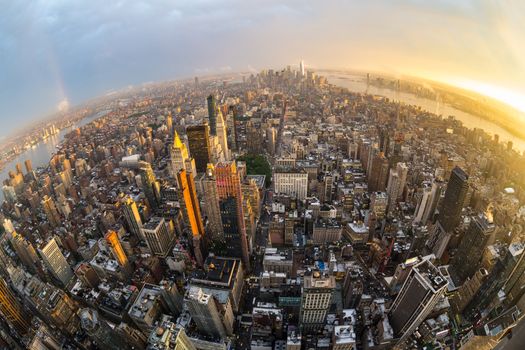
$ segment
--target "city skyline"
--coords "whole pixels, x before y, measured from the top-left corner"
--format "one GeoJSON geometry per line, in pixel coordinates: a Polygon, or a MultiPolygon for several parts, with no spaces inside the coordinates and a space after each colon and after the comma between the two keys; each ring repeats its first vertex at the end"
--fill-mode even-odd
{"type": "Polygon", "coordinates": [[[521,349],[525,341],[525,97],[525,47],[524,2],[484,0],[261,1],[234,0],[78,2],[59,0],[22,0],[3,6],[0,15],[0,83],[0,162],[0,349],[27,350],[304,350],[521,349]]]}
{"type": "MultiPolygon", "coordinates": [[[[146,91],[103,99],[78,116],[84,124],[62,129],[63,139],[56,136],[54,124],[45,129],[59,143],[39,159],[10,158],[20,149],[15,145],[5,162],[0,222],[0,344],[13,349],[58,349],[101,350],[178,348],[188,350],[298,350],[302,347],[335,350],[441,348],[460,343],[464,349],[476,349],[481,345],[505,347],[509,330],[518,341],[525,318],[525,295],[522,289],[525,265],[525,151],[510,140],[463,123],[469,117],[445,118],[412,104],[350,90],[331,83],[340,73],[330,72],[325,76],[304,68],[304,64],[269,70],[227,82],[221,76],[150,85],[146,91]]],[[[370,79],[365,89],[383,89],[393,85],[398,94],[416,90],[412,96],[431,96],[434,92],[418,84],[386,79],[370,79]]],[[[445,91],[442,96],[473,112],[483,104],[445,91]]]]}
{"type": "Polygon", "coordinates": [[[4,8],[0,29],[0,77],[10,87],[0,92],[0,121],[3,125],[0,137],[4,138],[17,129],[57,111],[116,90],[150,81],[162,81],[191,76],[238,71],[255,72],[267,67],[285,66],[304,58],[307,68],[333,68],[383,72],[394,75],[411,75],[448,83],[493,97],[523,111],[525,90],[521,82],[525,80],[524,49],[520,44],[525,36],[525,29],[519,16],[525,5],[517,1],[499,4],[489,1],[455,1],[443,0],[430,3],[411,0],[321,4],[316,2],[265,2],[263,6],[233,0],[224,2],[201,1],[174,5],[169,2],[161,2],[154,5],[146,2],[120,2],[98,6],[92,3],[76,4],[57,1],[23,2],[11,3],[4,8]]]}

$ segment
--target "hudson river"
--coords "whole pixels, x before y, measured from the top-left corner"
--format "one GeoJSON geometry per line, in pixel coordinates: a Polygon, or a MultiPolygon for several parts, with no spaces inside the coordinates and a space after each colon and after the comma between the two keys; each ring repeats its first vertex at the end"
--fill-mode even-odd
{"type": "MultiPolygon", "coordinates": [[[[107,111],[101,111],[84,118],[76,124],[68,128],[63,129],[57,134],[50,136],[45,140],[37,144],[35,148],[31,148],[16,156],[11,162],[6,164],[5,168],[0,171],[0,182],[2,182],[10,176],[8,174],[10,170],[16,171],[15,167],[17,163],[21,163],[25,173],[25,167],[23,163],[27,159],[31,160],[33,169],[36,170],[38,167],[47,166],[51,158],[52,154],[56,152],[56,147],[64,138],[66,134],[75,128],[85,125],[107,113],[107,111]]],[[[3,191],[0,190],[0,203],[2,203],[4,199],[3,191]]],[[[3,183],[0,188],[3,186],[3,183]]]]}
{"type": "MultiPolygon", "coordinates": [[[[525,140],[513,135],[501,127],[480,117],[464,112],[444,103],[424,98],[419,97],[413,94],[395,91],[387,88],[380,88],[370,85],[368,89],[368,94],[383,96],[395,101],[400,101],[404,103],[421,107],[423,110],[440,115],[445,118],[452,116],[459,120],[468,128],[479,128],[484,130],[491,135],[498,134],[500,142],[512,141],[514,149],[521,152],[525,151],[525,140]]],[[[327,77],[329,83],[339,86],[347,88],[352,92],[365,93],[367,90],[366,78],[362,75],[349,73],[329,72],[320,70],[323,76],[327,77]]]]}

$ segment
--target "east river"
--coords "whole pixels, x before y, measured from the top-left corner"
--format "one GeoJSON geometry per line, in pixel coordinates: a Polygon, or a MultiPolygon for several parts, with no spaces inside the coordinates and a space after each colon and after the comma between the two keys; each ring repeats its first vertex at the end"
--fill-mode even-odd
{"type": "MultiPolygon", "coordinates": [[[[513,141],[513,148],[521,152],[525,151],[525,140],[515,136],[503,128],[495,124],[480,117],[464,112],[444,103],[429,99],[419,97],[411,93],[401,92],[386,88],[381,88],[370,85],[368,88],[368,94],[383,96],[395,101],[400,101],[406,104],[417,106],[429,112],[441,115],[445,118],[451,116],[460,121],[468,128],[478,128],[482,129],[491,135],[498,134],[500,142],[513,141]]],[[[323,76],[327,77],[329,83],[342,87],[348,88],[352,92],[364,93],[367,92],[366,77],[356,74],[334,73],[319,71],[323,76]]]]}
{"type": "MultiPolygon", "coordinates": [[[[51,136],[37,144],[36,147],[28,149],[17,156],[0,171],[0,182],[2,182],[9,177],[9,171],[16,171],[16,164],[21,162],[24,172],[25,170],[24,162],[27,158],[31,160],[33,169],[37,169],[39,167],[47,166],[51,158],[52,154],[56,152],[56,146],[60,144],[66,134],[75,128],[85,125],[107,113],[107,111],[100,111],[84,118],[74,125],[61,130],[56,134],[51,136]]],[[[2,203],[4,199],[3,191],[0,190],[0,203],[2,203]]]]}

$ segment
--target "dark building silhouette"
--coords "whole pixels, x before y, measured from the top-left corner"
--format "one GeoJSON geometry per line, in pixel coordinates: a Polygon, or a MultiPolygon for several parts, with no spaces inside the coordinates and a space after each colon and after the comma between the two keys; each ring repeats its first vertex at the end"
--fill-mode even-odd
{"type": "Polygon", "coordinates": [[[195,159],[195,163],[197,172],[201,173],[205,172],[207,168],[207,164],[211,162],[211,150],[209,138],[209,127],[207,123],[204,123],[200,125],[189,126],[186,130],[191,156],[195,159]]]}
{"type": "Polygon", "coordinates": [[[156,178],[152,168],[150,164],[146,162],[140,162],[139,167],[143,190],[146,198],[151,208],[155,209],[159,207],[160,203],[160,186],[156,178]]]}
{"type": "Polygon", "coordinates": [[[460,220],[461,214],[468,188],[468,176],[460,167],[455,167],[452,171],[447,186],[439,217],[439,221],[446,232],[449,232],[458,226],[460,220]]]}
{"type": "Polygon", "coordinates": [[[469,226],[462,239],[457,251],[452,260],[450,268],[450,274],[456,285],[460,285],[468,278],[472,277],[479,268],[480,261],[484,250],[491,235],[495,230],[495,225],[483,214],[481,214],[472,218],[469,226]]]}
{"type": "Polygon", "coordinates": [[[383,152],[380,152],[373,158],[371,171],[368,175],[369,181],[368,186],[369,192],[384,191],[385,192],[389,173],[389,163],[383,152]]]}
{"type": "Polygon", "coordinates": [[[216,136],[217,134],[216,128],[217,122],[217,110],[215,97],[213,95],[209,95],[207,98],[208,116],[209,116],[210,134],[216,136]]]}
{"type": "Polygon", "coordinates": [[[412,268],[404,284],[393,303],[390,312],[390,321],[396,335],[399,335],[399,344],[407,339],[425,319],[430,313],[443,295],[446,289],[447,282],[438,269],[429,260],[424,260],[412,268]]]}

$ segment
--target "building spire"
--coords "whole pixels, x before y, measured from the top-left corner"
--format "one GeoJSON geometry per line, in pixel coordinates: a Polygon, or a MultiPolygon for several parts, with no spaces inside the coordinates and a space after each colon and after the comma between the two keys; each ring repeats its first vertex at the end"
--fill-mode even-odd
{"type": "Polygon", "coordinates": [[[179,136],[177,131],[175,129],[174,134],[174,142],[173,146],[176,148],[182,148],[183,146],[183,144],[179,136]]]}

